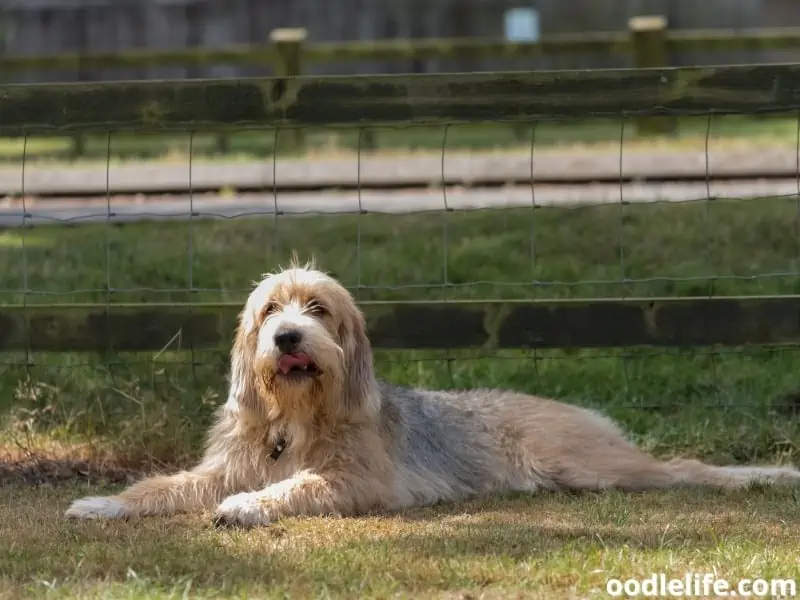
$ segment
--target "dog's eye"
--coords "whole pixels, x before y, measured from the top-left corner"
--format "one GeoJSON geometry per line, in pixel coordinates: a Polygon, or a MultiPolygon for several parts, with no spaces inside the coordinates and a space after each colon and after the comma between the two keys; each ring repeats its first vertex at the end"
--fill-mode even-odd
{"type": "Polygon", "coordinates": [[[319,317],[327,315],[328,313],[327,309],[324,306],[317,302],[313,302],[308,305],[307,306],[306,310],[308,313],[319,317]]]}
{"type": "Polygon", "coordinates": [[[269,302],[262,308],[261,315],[262,320],[273,314],[278,311],[278,307],[277,303],[273,302],[269,302]]]}

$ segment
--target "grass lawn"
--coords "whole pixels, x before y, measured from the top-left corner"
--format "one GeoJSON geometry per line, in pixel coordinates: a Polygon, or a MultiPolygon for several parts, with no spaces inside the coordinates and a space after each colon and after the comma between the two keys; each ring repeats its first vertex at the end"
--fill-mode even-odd
{"type": "MultiPolygon", "coordinates": [[[[1,451],[5,453],[0,486],[0,594],[108,597],[198,596],[315,597],[599,597],[605,578],[717,569],[719,577],[800,577],[798,523],[800,496],[790,491],[513,497],[365,519],[295,520],[258,532],[217,532],[204,517],[187,517],[116,524],[66,523],[58,517],[71,499],[117,480],[118,469],[171,468],[194,461],[211,412],[225,394],[226,347],[212,352],[171,348],[157,354],[98,355],[5,353],[0,359],[1,451]]],[[[0,303],[243,300],[251,280],[286,260],[294,248],[304,257],[313,254],[363,299],[483,298],[785,294],[800,294],[800,211],[795,198],[764,198],[751,201],[499,210],[398,216],[382,215],[205,221],[115,226],[100,225],[0,231],[0,303]]],[[[800,442],[800,358],[795,347],[719,350],[663,349],[514,352],[377,352],[378,373],[396,382],[439,387],[504,386],[601,408],[622,422],[639,444],[660,456],[691,455],[715,462],[797,462],[800,442]]]]}
{"type": "MultiPolygon", "coordinates": [[[[558,146],[618,144],[622,135],[627,149],[646,148],[655,143],[665,145],[696,144],[709,134],[719,141],[742,141],[792,145],[796,144],[798,124],[796,116],[772,115],[755,118],[732,115],[714,117],[709,124],[708,117],[684,117],[679,120],[676,134],[663,137],[639,136],[633,120],[594,119],[589,121],[543,122],[536,124],[536,147],[551,148],[558,146]]],[[[366,152],[370,138],[373,145],[371,152],[441,152],[444,145],[450,152],[460,150],[509,150],[530,148],[531,127],[523,125],[514,127],[507,124],[487,123],[444,126],[410,126],[365,128],[360,147],[366,152]]],[[[271,157],[277,149],[279,155],[297,153],[289,144],[290,130],[257,129],[229,132],[226,149],[219,146],[219,137],[214,134],[198,134],[192,137],[192,156],[200,160],[240,159],[261,159],[271,157]]],[[[26,142],[21,138],[0,138],[0,163],[17,164],[25,154],[28,160],[104,162],[109,152],[108,134],[91,134],[83,137],[84,149],[80,156],[74,156],[74,140],[69,137],[32,136],[26,142]]],[[[189,134],[154,133],[118,134],[111,135],[110,152],[113,161],[179,159],[189,155],[189,134]]],[[[310,155],[352,153],[359,149],[359,132],[354,128],[323,129],[306,130],[307,151],[310,155]]]]}
{"type": "Polygon", "coordinates": [[[785,491],[713,492],[677,492],[643,495],[609,494],[518,496],[410,511],[401,515],[378,515],[357,519],[291,519],[255,532],[214,530],[208,517],[194,516],[133,521],[127,523],[65,522],[59,516],[69,500],[87,491],[79,485],[22,489],[10,486],[0,489],[0,538],[8,541],[0,550],[0,597],[186,598],[191,597],[286,598],[542,598],[609,597],[604,590],[609,578],[643,577],[662,572],[671,578],[683,578],[686,572],[712,572],[734,585],[740,578],[800,579],[796,525],[798,496],[785,491]]]}

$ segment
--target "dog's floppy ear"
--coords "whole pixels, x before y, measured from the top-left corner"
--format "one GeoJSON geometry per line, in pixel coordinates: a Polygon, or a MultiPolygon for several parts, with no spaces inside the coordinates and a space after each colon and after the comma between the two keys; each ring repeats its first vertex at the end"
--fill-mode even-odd
{"type": "Polygon", "coordinates": [[[238,322],[230,357],[230,382],[228,404],[231,408],[246,408],[255,411],[259,409],[257,382],[253,368],[254,350],[249,339],[254,325],[252,315],[245,309],[239,315],[238,322]]]}
{"type": "Polygon", "coordinates": [[[369,404],[377,402],[376,392],[374,388],[374,371],[371,345],[366,333],[366,327],[363,315],[356,307],[340,328],[340,336],[344,358],[344,376],[342,408],[345,412],[358,411],[365,408],[380,408],[376,406],[369,407],[369,404]]]}

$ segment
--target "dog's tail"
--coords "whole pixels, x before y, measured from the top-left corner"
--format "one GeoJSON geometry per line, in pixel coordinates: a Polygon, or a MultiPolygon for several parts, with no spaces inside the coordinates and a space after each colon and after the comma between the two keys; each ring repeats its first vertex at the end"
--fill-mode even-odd
{"type": "Polygon", "coordinates": [[[716,466],[693,459],[677,458],[665,461],[647,454],[630,444],[624,443],[606,449],[606,453],[595,453],[583,456],[583,462],[571,461],[567,464],[572,468],[560,468],[554,481],[559,485],[574,489],[601,489],[614,488],[631,491],[661,490],[678,487],[709,487],[730,489],[745,488],[753,484],[782,485],[800,486],[800,470],[787,466],[716,466]]]}
{"type": "Polygon", "coordinates": [[[731,489],[741,488],[760,483],[765,484],[800,485],[800,470],[791,467],[773,466],[717,466],[690,459],[674,459],[661,464],[673,480],[673,483],[679,485],[706,486],[731,489]]]}

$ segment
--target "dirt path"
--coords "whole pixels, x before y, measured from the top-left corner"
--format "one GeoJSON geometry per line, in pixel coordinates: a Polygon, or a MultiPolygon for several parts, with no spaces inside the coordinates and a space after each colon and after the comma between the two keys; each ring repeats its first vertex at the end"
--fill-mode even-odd
{"type": "Polygon", "coordinates": [[[277,211],[280,216],[345,213],[356,214],[360,211],[398,214],[446,209],[459,210],[534,206],[546,206],[630,202],[679,202],[720,198],[745,198],[771,196],[795,196],[798,192],[798,182],[794,179],[762,180],[609,184],[605,183],[548,185],[544,184],[487,188],[414,189],[370,191],[308,192],[250,193],[229,195],[209,194],[150,196],[115,196],[108,198],[74,198],[28,199],[24,203],[19,199],[0,202],[0,226],[15,227],[23,225],[23,215],[27,210],[26,226],[37,225],[94,222],[130,222],[147,220],[188,219],[191,211],[193,218],[273,217],[277,211]]]}
{"type": "Polygon", "coordinates": [[[188,159],[142,163],[104,164],[66,166],[43,162],[27,164],[23,173],[21,166],[0,167],[0,195],[33,195],[70,196],[177,193],[227,190],[249,191],[262,190],[306,190],[328,188],[410,187],[447,184],[473,186],[529,182],[531,177],[543,183],[660,179],[695,179],[737,177],[798,177],[798,153],[794,145],[780,144],[728,143],[706,149],[703,140],[680,146],[641,148],[620,154],[619,147],[613,144],[587,149],[570,148],[537,150],[532,157],[530,151],[465,152],[429,153],[363,156],[360,163],[356,154],[329,158],[288,159],[257,161],[195,161],[190,167],[188,159]]]}

